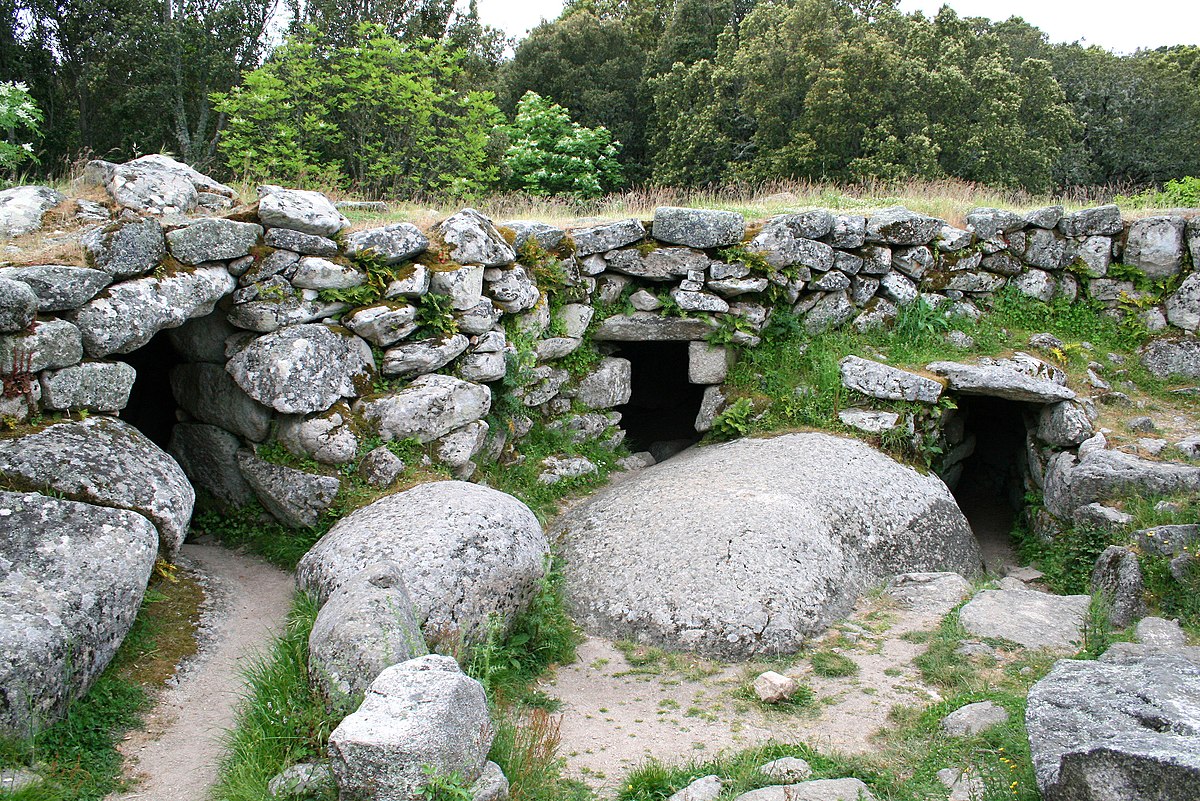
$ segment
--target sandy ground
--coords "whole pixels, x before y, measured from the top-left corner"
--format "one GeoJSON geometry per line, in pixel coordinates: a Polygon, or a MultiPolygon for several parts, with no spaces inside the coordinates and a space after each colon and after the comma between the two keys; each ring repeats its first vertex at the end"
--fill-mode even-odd
{"type": "Polygon", "coordinates": [[[143,799],[147,801],[200,801],[216,779],[223,734],[233,724],[235,706],[243,691],[241,672],[248,661],[256,657],[282,628],[293,597],[293,577],[259,559],[212,545],[186,544],[180,555],[202,577],[208,597],[201,619],[200,651],[178,673],[175,685],[162,692],[147,718],[145,730],[130,733],[119,748],[127,759],[127,771],[137,782],[133,789],[108,801],[143,799]]]}
{"type": "Polygon", "coordinates": [[[604,797],[615,796],[616,785],[628,771],[651,757],[671,764],[714,757],[721,751],[736,751],[769,742],[805,743],[826,752],[861,753],[872,750],[871,735],[883,727],[894,704],[924,705],[941,697],[924,685],[911,661],[926,648],[900,638],[907,632],[935,629],[942,615],[899,609],[888,598],[864,598],[849,619],[835,627],[813,647],[829,647],[851,658],[860,668],[856,675],[843,678],[816,677],[803,654],[767,663],[723,664],[681,655],[668,655],[649,665],[632,665],[615,643],[595,637],[586,638],[575,663],[562,667],[541,682],[540,690],[562,702],[561,749],[570,775],[585,781],[604,797]],[[810,709],[772,709],[744,697],[745,686],[767,668],[792,676],[815,691],[817,701],[810,709]]]}

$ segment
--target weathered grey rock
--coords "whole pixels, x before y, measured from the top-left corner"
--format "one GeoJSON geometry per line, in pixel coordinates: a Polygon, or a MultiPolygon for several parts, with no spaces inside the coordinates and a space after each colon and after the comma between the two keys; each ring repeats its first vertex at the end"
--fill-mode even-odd
{"type": "Polygon", "coordinates": [[[752,684],[752,689],[759,700],[765,703],[778,703],[790,699],[799,689],[799,684],[793,679],[773,671],[768,671],[759,675],[752,684]]]}
{"type": "Polygon", "coordinates": [[[91,231],[82,238],[81,243],[88,266],[101,271],[117,279],[143,275],[159,266],[166,254],[166,243],[161,225],[155,218],[116,221],[106,226],[91,231]]]}
{"type": "MultiPolygon", "coordinates": [[[[488,383],[502,379],[507,374],[507,365],[504,354],[500,352],[472,352],[462,357],[458,364],[458,375],[465,380],[476,383],[488,383]]],[[[580,340],[567,339],[568,342],[576,343],[575,347],[581,344],[580,340]]],[[[539,348],[538,354],[539,360],[544,358],[539,348]]]]}
{"type": "Polygon", "coordinates": [[[386,348],[409,336],[417,329],[416,318],[417,307],[404,303],[393,301],[384,301],[373,305],[357,308],[342,318],[342,324],[374,345],[386,348]]]}
{"type": "Polygon", "coordinates": [[[1011,211],[992,208],[976,208],[967,214],[967,222],[979,239],[984,240],[1015,231],[1025,227],[1026,221],[1024,217],[1011,211]]]}
{"type": "Polygon", "coordinates": [[[470,423],[438,440],[435,449],[437,460],[451,469],[456,477],[465,479],[474,473],[475,467],[470,460],[484,448],[490,427],[485,421],[479,420],[470,423]]]}
{"type": "Polygon", "coordinates": [[[303,414],[327,409],[342,397],[360,396],[373,371],[373,357],[366,342],[344,329],[324,325],[306,324],[286,328],[257,338],[231,358],[226,368],[240,387],[254,400],[285,414],[303,414]]]}
{"type": "Polygon", "coordinates": [[[1133,532],[1133,537],[1142,552],[1149,554],[1175,556],[1184,554],[1192,545],[1200,543],[1200,525],[1191,523],[1158,526],[1133,532]]]}
{"type": "Polygon", "coordinates": [[[988,590],[979,593],[959,611],[959,621],[968,633],[981,638],[998,638],[1008,640],[1028,649],[1046,648],[1066,652],[1075,652],[1082,645],[1082,626],[1091,598],[1085,595],[1061,596],[1026,590],[988,590]]]}
{"type": "Polygon", "coordinates": [[[1025,719],[1037,783],[1046,801],[1123,801],[1127,799],[1156,799],[1178,801],[1200,797],[1200,717],[1194,700],[1200,696],[1200,655],[1195,648],[1092,661],[1061,660],[1029,692],[1025,719]]]}
{"type": "MultiPolygon", "coordinates": [[[[749,293],[758,293],[766,291],[769,285],[768,278],[744,278],[742,279],[731,279],[709,280],[705,286],[725,298],[730,298],[749,293]]],[[[658,307],[651,304],[651,308],[644,308],[634,303],[635,308],[644,311],[651,311],[658,307]]],[[[657,302],[656,298],[653,302],[657,302]]]]}
{"type": "Polygon", "coordinates": [[[903,607],[916,611],[944,614],[950,611],[971,594],[971,585],[963,576],[952,572],[923,572],[897,575],[888,583],[887,593],[903,607]]]}
{"type": "Polygon", "coordinates": [[[379,446],[371,451],[360,460],[358,474],[370,485],[379,488],[390,486],[403,472],[407,466],[403,460],[393,453],[385,446],[379,446]]]}
{"type": "Polygon", "coordinates": [[[579,382],[575,397],[578,402],[590,409],[606,409],[628,403],[632,390],[632,365],[627,359],[612,357],[605,357],[596,368],[579,382]]]}
{"type": "Polygon", "coordinates": [[[363,285],[368,280],[365,273],[347,265],[337,263],[321,257],[308,256],[300,258],[290,279],[293,286],[303,289],[321,290],[330,289],[345,289],[363,285]]]}
{"type": "Polygon", "coordinates": [[[401,567],[394,563],[377,563],[349,578],[321,607],[308,640],[309,674],[314,684],[339,705],[353,703],[387,667],[427,654],[428,650],[402,577],[401,567]]]}
{"type": "Polygon", "coordinates": [[[654,238],[663,242],[701,249],[708,249],[740,243],[745,232],[745,218],[736,212],[670,207],[660,207],[655,210],[651,233],[654,238]]]}
{"type": "Polygon", "coordinates": [[[323,464],[340,465],[353,461],[358,454],[359,439],[355,430],[356,426],[350,408],[347,404],[339,402],[326,411],[303,416],[298,415],[281,417],[278,422],[277,438],[292,454],[310,458],[323,464]]]}
{"type": "Polygon", "coordinates": [[[1002,724],[1008,721],[1010,715],[1006,709],[990,701],[983,701],[965,705],[943,717],[939,725],[943,732],[954,737],[974,736],[993,726],[1002,724]]]}
{"type": "Polygon", "coordinates": [[[1074,212],[1064,215],[1057,224],[1057,228],[1065,235],[1079,238],[1097,235],[1108,236],[1120,234],[1123,227],[1119,207],[1111,204],[1074,212]]]}
{"type": "Polygon", "coordinates": [[[846,409],[837,413],[841,422],[849,427],[868,433],[877,434],[894,429],[898,425],[899,417],[898,413],[858,409],[846,409]]]}
{"type": "Polygon", "coordinates": [[[1138,268],[1152,279],[1160,279],[1176,275],[1181,271],[1185,253],[1185,219],[1179,216],[1154,216],[1136,220],[1131,223],[1127,237],[1123,259],[1128,264],[1138,268]]]}
{"type": "Polygon", "coordinates": [[[1064,238],[1055,231],[1044,229],[1034,229],[1029,234],[1025,251],[1023,255],[1025,262],[1034,267],[1052,270],[1063,269],[1075,259],[1076,249],[1072,241],[1064,238]]]}
{"type": "Polygon", "coordinates": [[[439,374],[430,374],[416,379],[405,388],[389,394],[364,397],[354,404],[354,410],[386,440],[416,437],[422,442],[429,442],[486,415],[491,407],[491,392],[487,387],[439,374]]]}
{"type": "Polygon", "coordinates": [[[380,370],[385,375],[406,378],[431,373],[448,364],[464,352],[469,345],[469,340],[464,334],[455,334],[448,337],[402,343],[386,351],[380,370]]]}
{"type": "Polygon", "coordinates": [[[226,362],[225,344],[229,337],[240,332],[228,322],[223,312],[215,311],[208,315],[191,319],[180,326],[168,331],[168,339],[186,362],[205,362],[222,365],[226,362]]]}
{"type": "Polygon", "coordinates": [[[303,799],[325,795],[336,794],[337,788],[333,773],[327,762],[303,762],[290,766],[279,773],[268,782],[267,793],[269,798],[299,798],[303,799]]]}
{"type": "Polygon", "coordinates": [[[503,266],[513,263],[516,259],[515,251],[486,216],[473,209],[464,209],[437,225],[436,229],[450,248],[449,259],[462,265],[503,266]]]}
{"type": "Polygon", "coordinates": [[[353,232],[346,236],[346,254],[353,257],[368,254],[380,259],[387,265],[398,264],[411,259],[423,253],[429,247],[429,239],[412,223],[397,223],[381,227],[353,232]]]}
{"type": "MultiPolygon", "coordinates": [[[[503,313],[490,299],[484,298],[480,302],[470,309],[455,313],[455,318],[459,332],[472,336],[485,334],[493,329],[502,317],[503,313]]],[[[547,304],[543,304],[530,314],[537,314],[544,310],[548,316],[548,308],[547,304]]]]}
{"type": "Polygon", "coordinates": [[[489,761],[485,765],[480,775],[471,785],[468,789],[471,795],[472,801],[508,801],[510,787],[509,782],[502,769],[496,763],[489,761]]]}
{"type": "Polygon", "coordinates": [[[218,218],[207,218],[192,222],[185,226],[166,233],[167,245],[172,256],[183,264],[194,265],[211,261],[228,261],[247,256],[263,235],[263,228],[256,224],[218,218]]]}
{"type": "Polygon", "coordinates": [[[514,233],[513,247],[519,252],[528,241],[534,241],[543,249],[547,251],[555,251],[561,244],[567,233],[562,229],[543,222],[518,220],[502,222],[500,228],[507,228],[514,233]]]}
{"type": "Polygon", "coordinates": [[[802,759],[794,757],[784,757],[766,763],[758,768],[758,772],[773,780],[784,783],[791,783],[803,781],[811,776],[812,769],[808,762],[802,759]]]}
{"type": "Polygon", "coordinates": [[[539,484],[555,484],[567,479],[578,478],[583,476],[598,473],[598,467],[591,461],[584,457],[566,457],[550,456],[542,461],[543,470],[538,477],[539,484]]]}
{"type": "Polygon", "coordinates": [[[1025,273],[1013,278],[1012,284],[1021,294],[1047,304],[1054,298],[1057,288],[1056,279],[1049,273],[1043,270],[1031,269],[1025,273]]]}
{"type": "Polygon", "coordinates": [[[1078,459],[1070,453],[1062,453],[1052,457],[1048,464],[1045,479],[1045,494],[1046,508],[1056,516],[1070,518],[1075,510],[1085,505],[1130,494],[1147,495],[1164,495],[1181,492],[1200,491],[1200,467],[1141,459],[1121,451],[1098,449],[1087,453],[1078,459]]]}
{"type": "Polygon", "coordinates": [[[506,313],[517,314],[534,308],[541,298],[541,293],[536,284],[524,267],[517,265],[509,269],[495,271],[500,274],[489,282],[488,291],[496,305],[506,313]]]}
{"type": "Polygon", "coordinates": [[[1108,237],[1093,236],[1086,239],[1079,245],[1078,255],[1087,276],[1093,278],[1102,278],[1106,275],[1112,260],[1112,240],[1108,237]]]}
{"type": "Polygon", "coordinates": [[[255,500],[255,493],[245,479],[237,463],[237,454],[242,445],[238,437],[217,426],[193,423],[179,423],[173,429],[168,451],[194,485],[206,491],[228,506],[237,507],[245,506],[255,500]]]}
{"type": "Polygon", "coordinates": [[[631,636],[665,646],[724,656],[790,652],[846,611],[863,588],[902,571],[949,569],[976,575],[980,557],[965,521],[941,480],[907,469],[861,442],[822,434],[792,434],[765,440],[748,439],[686,452],[663,464],[607,488],[559,519],[567,566],[567,594],[570,607],[587,629],[609,636],[631,636]],[[736,492],[712,493],[709,475],[741,475],[736,492]],[[668,503],[673,513],[661,514],[668,503]]]}
{"type": "Polygon", "coordinates": [[[811,291],[830,292],[836,292],[846,290],[850,288],[851,284],[850,277],[836,270],[831,271],[809,281],[808,288],[811,291]]]}
{"type": "Polygon", "coordinates": [[[700,312],[723,313],[728,311],[728,303],[718,296],[699,291],[685,291],[679,288],[670,289],[670,296],[684,312],[700,312]]]}
{"type": "Polygon", "coordinates": [[[936,240],[937,248],[942,253],[956,253],[970,246],[974,238],[972,231],[960,229],[947,225],[942,225],[940,229],[936,240]]]}
{"type": "Polygon", "coordinates": [[[1060,205],[1056,205],[1035,210],[1030,212],[1025,215],[1025,219],[1028,224],[1035,227],[1047,229],[1054,228],[1064,216],[1064,208],[1060,205]]]}
{"type": "Polygon", "coordinates": [[[349,226],[349,222],[324,195],[317,192],[274,187],[259,199],[259,218],[264,226],[282,228],[322,237],[330,237],[349,226]]]}
{"type": "Polygon", "coordinates": [[[1018,353],[1012,357],[1004,359],[985,358],[974,364],[947,362],[936,362],[926,366],[929,371],[946,377],[948,388],[962,394],[991,396],[1017,401],[1040,403],[1051,403],[1075,399],[1075,393],[1065,386],[1066,380],[1061,370],[1026,354],[1018,353]]]}
{"type": "Polygon", "coordinates": [[[89,170],[93,168],[109,194],[118,205],[140,213],[164,215],[186,213],[195,209],[201,200],[201,194],[229,199],[237,197],[235,191],[186,165],[162,154],[150,154],[120,165],[99,161],[88,162],[89,170]]]}
{"type": "Polygon", "coordinates": [[[538,407],[548,402],[556,396],[571,377],[568,371],[547,366],[541,366],[530,371],[523,387],[518,391],[517,395],[527,407],[538,407]]]}
{"type": "Polygon", "coordinates": [[[442,294],[450,296],[452,308],[461,311],[469,310],[479,304],[482,299],[484,267],[480,266],[468,266],[453,270],[432,271],[430,277],[430,292],[442,294]]]}
{"type": "Polygon", "coordinates": [[[736,797],[733,801],[876,801],[875,797],[861,780],[854,778],[840,778],[805,781],[793,784],[769,786],[748,792],[736,797]]]}
{"type": "Polygon", "coordinates": [[[719,346],[713,346],[706,342],[690,342],[688,353],[688,378],[690,383],[697,384],[720,384],[724,382],[733,356],[732,352],[727,348],[719,346]]]}
{"type": "Polygon", "coordinates": [[[1153,647],[1176,648],[1187,645],[1187,636],[1178,622],[1157,617],[1145,617],[1138,622],[1135,631],[1137,642],[1153,647]]]}
{"type": "Polygon", "coordinates": [[[853,356],[847,356],[839,362],[842,382],[846,387],[872,397],[883,399],[917,401],[930,404],[938,402],[944,386],[936,380],[887,365],[853,356]]]}
{"type": "Polygon", "coordinates": [[[592,335],[595,340],[606,341],[683,341],[703,339],[717,327],[713,321],[697,318],[671,318],[648,312],[636,312],[630,315],[614,315],[603,320],[592,335]]]}
{"type": "Polygon", "coordinates": [[[271,333],[288,326],[299,325],[329,318],[349,308],[349,304],[340,302],[325,302],[320,300],[316,291],[295,289],[283,276],[275,276],[262,283],[234,292],[232,298],[233,304],[227,316],[227,321],[239,328],[262,333],[271,333]]]}
{"type": "Polygon", "coordinates": [[[25,283],[0,277],[0,333],[20,332],[26,330],[36,317],[39,306],[39,299],[32,289],[25,283]]]}
{"type": "Polygon", "coordinates": [[[1200,378],[1200,338],[1193,336],[1183,336],[1176,338],[1156,338],[1143,347],[1139,353],[1141,362],[1150,372],[1159,377],[1166,378],[1174,376],[1187,379],[1200,378]]]}
{"type": "MultiPolygon", "coordinates": [[[[287,279],[295,277],[300,256],[298,252],[286,250],[274,250],[256,261],[252,261],[247,265],[247,269],[238,278],[239,285],[246,287],[256,284],[260,284],[277,276],[287,279]]],[[[231,269],[236,262],[240,269],[241,261],[230,263],[231,269]]]]}
{"type": "Polygon", "coordinates": [[[723,781],[716,775],[708,775],[693,781],[684,788],[674,793],[666,801],[716,801],[723,788],[723,781]]]}
{"type": "Polygon", "coordinates": [[[42,218],[46,212],[66,200],[66,196],[50,187],[32,185],[30,186],[19,186],[0,191],[0,238],[11,238],[24,235],[40,229],[42,225],[42,218]]]}
{"type": "Polygon", "coordinates": [[[1065,448],[1077,446],[1092,436],[1094,432],[1091,421],[1085,409],[1077,403],[1069,401],[1045,405],[1040,413],[1037,435],[1043,442],[1054,447],[1065,448]]]}
{"type": "Polygon", "coordinates": [[[385,291],[385,298],[392,299],[403,297],[408,298],[417,298],[426,294],[430,290],[431,274],[429,268],[422,264],[413,264],[406,268],[397,279],[389,283],[385,291]]]}
{"type": "Polygon", "coordinates": [[[919,296],[919,292],[916,284],[905,276],[897,272],[890,272],[880,277],[879,291],[882,296],[900,306],[904,306],[916,301],[919,296]]]}
{"type": "Polygon", "coordinates": [[[455,481],[427,483],[383,498],[342,518],[306,555],[297,566],[297,585],[325,600],[365,567],[380,560],[399,563],[417,617],[427,636],[462,637],[476,643],[486,637],[493,615],[505,629],[527,607],[542,576],[549,545],[534,514],[516,498],[486,487],[455,481]]]}
{"type": "Polygon", "coordinates": [[[51,319],[38,322],[30,332],[0,335],[0,373],[10,372],[13,365],[21,364],[29,373],[75,365],[82,359],[83,351],[80,332],[74,325],[64,320],[51,319]]]}
{"type": "MultiPolygon", "coordinates": [[[[747,245],[748,250],[762,252],[768,264],[777,269],[800,267],[825,272],[833,268],[835,259],[833,248],[826,244],[803,236],[798,232],[798,228],[803,230],[804,226],[796,224],[794,217],[799,215],[788,215],[781,218],[776,218],[765,226],[747,245]]],[[[801,278],[807,280],[807,276],[801,273],[801,278]]]]}
{"type": "Polygon", "coordinates": [[[804,325],[806,330],[813,334],[830,329],[840,327],[852,318],[855,311],[845,291],[825,294],[809,309],[804,318],[804,325]]]}
{"type": "Polygon", "coordinates": [[[42,403],[45,409],[55,411],[87,409],[103,412],[116,412],[126,407],[137,375],[132,366],[122,362],[86,362],[81,364],[54,371],[43,372],[39,377],[42,403]]]}
{"type": "Polygon", "coordinates": [[[1166,305],[1167,320],[1173,325],[1191,332],[1196,332],[1200,327],[1200,272],[1192,272],[1181,284],[1178,289],[1167,298],[1166,305]]]}
{"type": "Polygon", "coordinates": [[[42,313],[76,309],[92,298],[111,282],[111,276],[101,271],[81,267],[61,265],[41,265],[0,269],[0,277],[28,285],[37,298],[37,310],[42,313]]]}
{"type": "Polygon", "coordinates": [[[945,288],[946,290],[973,293],[990,294],[1000,289],[1007,282],[1004,277],[984,271],[960,271],[953,273],[945,288]]]}
{"type": "Polygon", "coordinates": [[[633,218],[616,222],[570,231],[575,244],[576,255],[580,257],[608,251],[638,242],[645,238],[646,232],[642,224],[633,218]]]}
{"type": "MultiPolygon", "coordinates": [[[[893,268],[918,281],[934,266],[935,260],[933,252],[929,247],[922,245],[909,247],[900,247],[892,249],[892,264],[893,268]]],[[[956,266],[959,271],[968,269],[964,264],[966,260],[962,260],[956,266]]]]}
{"type": "Polygon", "coordinates": [[[244,477],[268,512],[282,523],[295,528],[305,528],[317,525],[322,513],[331,506],[336,497],[340,484],[336,477],[314,474],[264,461],[248,448],[238,452],[238,464],[244,477]]]}
{"type": "Polygon", "coordinates": [[[847,215],[843,214],[834,216],[828,236],[828,243],[835,248],[844,248],[848,249],[861,247],[865,243],[866,229],[866,218],[860,215],[847,215]]]}
{"type": "Polygon", "coordinates": [[[135,428],[115,418],[100,416],[77,422],[58,423],[23,437],[0,440],[0,473],[10,484],[50,489],[74,500],[138,512],[151,520],[158,528],[160,550],[169,557],[174,554],[186,535],[194,501],[194,491],[181,469],[171,458],[135,428]]]}
{"type": "MultiPolygon", "coordinates": [[[[267,246],[275,248],[294,252],[304,255],[330,257],[338,255],[338,246],[336,242],[326,237],[282,228],[273,228],[266,231],[264,241],[267,246]]],[[[347,237],[347,249],[349,253],[356,254],[354,247],[354,237],[369,232],[357,232],[347,237]]]]}
{"type": "Polygon", "coordinates": [[[170,381],[175,400],[188,414],[201,422],[220,427],[254,442],[263,442],[269,433],[272,417],[270,410],[249,397],[221,365],[209,363],[184,363],[171,370],[170,381]]]}
{"type": "Polygon", "coordinates": [[[429,655],[388,667],[371,685],[360,708],[345,718],[331,734],[328,748],[342,801],[414,801],[429,782],[429,770],[441,776],[458,775],[464,782],[472,783],[481,775],[494,734],[482,685],[464,675],[451,657],[429,655]]]}
{"type": "Polygon", "coordinates": [[[5,534],[0,540],[0,687],[0,730],[11,736],[29,738],[57,720],[71,701],[83,695],[112,659],[135,619],[157,555],[158,535],[150,521],[135,512],[46,497],[38,494],[0,491],[0,516],[5,534]]]}
{"type": "Polygon", "coordinates": [[[726,395],[720,386],[710,386],[705,388],[701,403],[694,426],[697,432],[703,433],[710,430],[715,419],[725,406],[726,400],[726,395]]]}
{"type": "Polygon", "coordinates": [[[1130,549],[1118,546],[1109,546],[1098,557],[1091,575],[1091,587],[1093,591],[1101,593],[1108,603],[1108,621],[1114,628],[1124,628],[1144,615],[1146,610],[1143,594],[1145,588],[1137,555],[1130,549]]]}
{"type": "Polygon", "coordinates": [[[128,353],[145,345],[158,331],[179,326],[189,319],[211,313],[217,301],[234,290],[236,280],[221,266],[202,266],[189,270],[183,270],[158,278],[150,277],[131,280],[110,286],[106,291],[68,316],[82,330],[84,346],[89,356],[100,358],[115,353],[128,353]]]}
{"type": "Polygon", "coordinates": [[[922,245],[932,241],[942,225],[941,221],[909,210],[902,207],[892,207],[875,212],[868,218],[866,228],[866,241],[872,243],[881,243],[891,245],[922,245]]]}

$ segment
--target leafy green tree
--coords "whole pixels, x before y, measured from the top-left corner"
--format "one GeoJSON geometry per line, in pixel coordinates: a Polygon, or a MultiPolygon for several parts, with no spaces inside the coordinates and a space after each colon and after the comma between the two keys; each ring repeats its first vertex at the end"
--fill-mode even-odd
{"type": "Polygon", "coordinates": [[[557,21],[537,26],[518,47],[505,72],[506,97],[504,108],[514,114],[517,103],[530,90],[568,109],[572,118],[587,127],[604,126],[622,144],[622,162],[636,180],[641,174],[646,143],[645,106],[640,94],[645,53],[639,47],[635,38],[620,20],[601,19],[584,10],[566,15],[557,21]]]}
{"type": "Polygon", "coordinates": [[[527,92],[518,104],[515,120],[509,129],[510,144],[505,158],[512,188],[538,195],[567,195],[583,198],[598,197],[622,182],[621,167],[617,159],[620,143],[614,141],[605,127],[587,128],[573,121],[566,109],[533,92],[527,92]]]}
{"type": "Polygon", "coordinates": [[[477,193],[496,180],[496,167],[488,158],[490,137],[501,118],[490,93],[473,91],[462,86],[461,52],[429,39],[401,43],[372,24],[359,25],[353,44],[334,46],[312,35],[287,40],[262,67],[247,75],[242,86],[214,97],[218,111],[229,118],[219,149],[230,168],[249,177],[304,183],[319,182],[349,183],[367,192],[410,196],[426,192],[448,192],[460,195],[477,193]]]}
{"type": "Polygon", "coordinates": [[[321,30],[322,37],[336,45],[344,45],[352,42],[360,25],[368,23],[379,26],[383,33],[394,38],[416,40],[426,38],[440,40],[446,36],[454,16],[455,0],[286,0],[291,16],[291,34],[303,35],[310,29],[321,30]]]}
{"type": "Polygon", "coordinates": [[[39,137],[43,115],[30,95],[27,86],[18,82],[0,82],[0,135],[0,171],[10,173],[26,162],[37,162],[32,141],[28,141],[39,137]]]}

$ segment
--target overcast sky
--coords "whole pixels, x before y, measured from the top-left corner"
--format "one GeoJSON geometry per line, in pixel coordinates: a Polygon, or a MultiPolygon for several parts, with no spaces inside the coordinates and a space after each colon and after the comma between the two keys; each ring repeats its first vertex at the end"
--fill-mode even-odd
{"type": "MultiPolygon", "coordinates": [[[[948,4],[963,16],[984,16],[998,21],[1016,15],[1046,31],[1052,41],[1082,41],[1120,52],[1131,52],[1137,49],[1179,44],[1200,44],[1200,3],[1195,0],[1140,0],[1133,5],[1112,0],[948,0],[901,0],[900,7],[906,11],[920,10],[930,17],[944,4],[948,4]]],[[[478,0],[480,15],[485,23],[502,28],[511,36],[520,38],[543,19],[555,19],[563,6],[562,0],[478,0]]]]}

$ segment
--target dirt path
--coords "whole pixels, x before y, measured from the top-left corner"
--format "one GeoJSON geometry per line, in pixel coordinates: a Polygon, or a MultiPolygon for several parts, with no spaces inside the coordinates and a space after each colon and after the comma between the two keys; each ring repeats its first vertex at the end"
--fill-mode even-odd
{"type": "Polygon", "coordinates": [[[802,742],[825,751],[860,753],[872,750],[871,735],[886,724],[889,711],[895,704],[924,705],[941,698],[924,684],[911,661],[926,648],[904,638],[905,633],[935,629],[941,614],[902,610],[885,597],[863,599],[849,619],[835,627],[813,646],[831,648],[856,662],[858,674],[838,679],[816,676],[803,655],[767,663],[723,664],[674,654],[634,651],[600,638],[588,637],[573,664],[561,667],[541,683],[540,689],[563,702],[560,752],[566,759],[569,774],[588,783],[604,798],[615,796],[616,784],[630,769],[653,757],[669,764],[715,757],[720,751],[736,751],[768,742],[802,742]],[[792,676],[815,691],[816,702],[811,708],[791,711],[765,708],[745,697],[743,687],[767,668],[792,676]]]}
{"type": "Polygon", "coordinates": [[[223,734],[232,725],[235,706],[243,690],[240,671],[248,660],[261,653],[272,636],[281,629],[293,597],[293,577],[254,557],[238,554],[218,546],[190,544],[184,546],[180,555],[202,576],[208,598],[201,620],[200,651],[177,676],[177,684],[163,692],[147,719],[145,730],[131,733],[120,747],[129,762],[129,774],[139,781],[132,790],[108,801],[200,801],[216,779],[223,734]]]}

